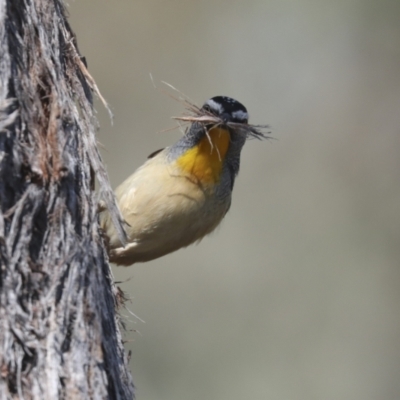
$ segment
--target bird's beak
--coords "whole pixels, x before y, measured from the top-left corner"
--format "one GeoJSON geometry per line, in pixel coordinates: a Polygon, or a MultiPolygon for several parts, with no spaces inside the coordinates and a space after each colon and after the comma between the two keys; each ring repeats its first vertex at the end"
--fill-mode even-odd
{"type": "Polygon", "coordinates": [[[224,123],[227,123],[231,121],[231,115],[228,113],[224,113],[220,115],[220,117],[224,123]]]}

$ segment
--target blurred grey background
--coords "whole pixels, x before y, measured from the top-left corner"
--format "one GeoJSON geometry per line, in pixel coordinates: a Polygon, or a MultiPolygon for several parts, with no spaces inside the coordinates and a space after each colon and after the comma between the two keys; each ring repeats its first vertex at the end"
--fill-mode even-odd
{"type": "Polygon", "coordinates": [[[400,396],[400,4],[399,0],[286,0],[207,0],[201,1],[165,0],[69,0],[70,21],[92,73],[115,115],[113,127],[101,103],[96,103],[101,126],[98,139],[104,146],[103,154],[114,188],[136,169],[151,152],[180,138],[179,130],[160,132],[175,125],[169,117],[182,114],[182,105],[165,94],[161,81],[168,81],[200,105],[208,98],[220,94],[234,97],[247,106],[253,124],[270,123],[274,141],[249,141],[243,150],[241,172],[236,183],[232,207],[220,229],[197,245],[149,263],[114,269],[115,277],[132,299],[129,308],[147,322],[143,323],[124,311],[130,330],[126,335],[138,400],[250,399],[303,400],[323,399],[398,400],[400,396]],[[153,88],[150,72],[158,89],[153,88]]]}

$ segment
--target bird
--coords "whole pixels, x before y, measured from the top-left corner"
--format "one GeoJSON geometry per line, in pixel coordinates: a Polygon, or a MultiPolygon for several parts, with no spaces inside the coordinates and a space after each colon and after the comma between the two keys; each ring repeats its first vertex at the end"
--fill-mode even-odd
{"type": "Polygon", "coordinates": [[[267,125],[251,125],[247,122],[249,117],[246,107],[235,99],[225,96],[215,96],[206,101],[201,108],[189,103],[190,115],[175,118],[191,123],[182,136],[175,144],[152,153],[146,162],[122,183],[115,191],[116,200],[124,221],[127,243],[123,245],[107,209],[100,214],[101,228],[107,239],[109,261],[117,265],[127,266],[140,262],[145,262],[158,258],[199,241],[214,230],[221,222],[230,208],[235,179],[239,171],[241,151],[248,137],[269,138],[262,130],[267,125]]]}

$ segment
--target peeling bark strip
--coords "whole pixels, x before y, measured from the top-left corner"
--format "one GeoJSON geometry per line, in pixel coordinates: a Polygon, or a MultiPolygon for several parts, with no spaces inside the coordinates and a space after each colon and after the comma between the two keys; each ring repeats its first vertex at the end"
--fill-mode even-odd
{"type": "Polygon", "coordinates": [[[113,194],[96,145],[95,136],[96,125],[92,107],[92,93],[98,90],[80,58],[74,36],[66,20],[62,0],[0,0],[0,367],[0,399],[133,399],[133,386],[122,344],[116,313],[116,297],[97,224],[96,199],[91,186],[91,171],[95,172],[106,204],[113,214],[122,236],[123,231],[113,194]]]}

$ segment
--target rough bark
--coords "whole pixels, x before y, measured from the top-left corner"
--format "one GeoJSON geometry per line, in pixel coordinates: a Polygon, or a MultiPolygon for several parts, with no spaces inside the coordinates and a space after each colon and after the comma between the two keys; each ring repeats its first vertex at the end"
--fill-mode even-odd
{"type": "Polygon", "coordinates": [[[93,115],[92,94],[98,91],[79,54],[74,36],[66,19],[64,6],[61,0],[0,0],[0,399],[133,399],[133,385],[122,343],[116,311],[116,294],[97,221],[97,200],[93,188],[93,174],[97,177],[102,195],[122,236],[123,231],[113,194],[96,145],[95,134],[97,125],[93,115]]]}

